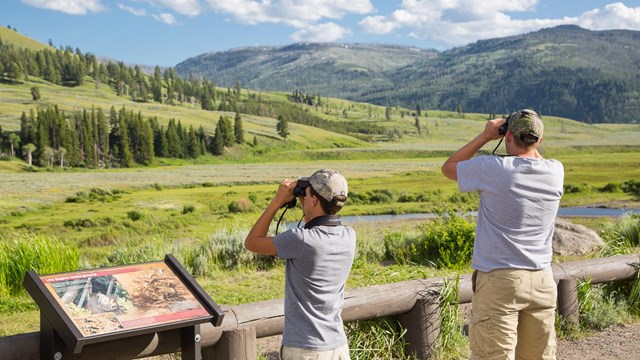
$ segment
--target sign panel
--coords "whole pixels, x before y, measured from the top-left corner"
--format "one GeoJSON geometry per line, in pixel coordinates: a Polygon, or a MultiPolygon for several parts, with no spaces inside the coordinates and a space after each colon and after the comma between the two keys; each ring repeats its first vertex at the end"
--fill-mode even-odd
{"type": "Polygon", "coordinates": [[[39,275],[33,271],[27,272],[23,284],[41,310],[41,318],[47,323],[42,328],[51,326],[55,332],[74,353],[79,353],[84,345],[166,330],[183,329],[210,321],[215,326],[221,326],[224,313],[195,280],[172,255],[168,254],[163,261],[47,275],[39,275]]]}
{"type": "Polygon", "coordinates": [[[132,329],[201,318],[209,318],[209,313],[173,272],[163,261],[136,265],[72,273],[41,276],[41,280],[75,325],[85,337],[118,331],[132,329]]]}

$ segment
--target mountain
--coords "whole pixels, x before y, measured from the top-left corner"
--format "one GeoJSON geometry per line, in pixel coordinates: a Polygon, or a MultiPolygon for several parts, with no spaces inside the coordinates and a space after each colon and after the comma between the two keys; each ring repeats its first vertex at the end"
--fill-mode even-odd
{"type": "Polygon", "coordinates": [[[343,98],[359,98],[363,88],[394,86],[390,81],[392,75],[403,67],[437,55],[436,51],[395,45],[298,43],[293,45],[278,47],[251,47],[234,49],[222,52],[209,53],[188,59],[175,66],[176,73],[187,79],[192,74],[197,77],[205,77],[224,87],[234,87],[236,80],[240,82],[242,87],[258,90],[271,90],[292,92],[297,89],[308,93],[343,98]]]}
{"type": "Polygon", "coordinates": [[[399,105],[412,108],[420,104],[421,108],[502,114],[524,107],[534,108],[544,114],[573,118],[586,122],[637,122],[640,118],[640,32],[624,30],[592,31],[565,25],[516,36],[486,40],[441,52],[405,47],[382,45],[295,44],[290,46],[263,48],[246,48],[201,55],[178,64],[175,70],[183,76],[204,76],[220,86],[234,86],[236,79],[245,87],[260,90],[292,91],[296,89],[306,92],[384,105],[399,105]]]}

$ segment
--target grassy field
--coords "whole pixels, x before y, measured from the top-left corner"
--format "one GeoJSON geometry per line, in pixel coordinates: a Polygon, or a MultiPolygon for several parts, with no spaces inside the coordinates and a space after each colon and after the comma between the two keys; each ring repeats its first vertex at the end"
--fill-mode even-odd
{"type": "MultiPolygon", "coordinates": [[[[220,239],[241,239],[274,194],[280,179],[308,175],[320,168],[332,168],[340,171],[349,180],[350,200],[341,214],[346,215],[409,213],[476,209],[478,198],[460,194],[455,183],[442,176],[439,169],[446,157],[482,130],[487,120],[487,114],[463,114],[432,110],[422,111],[419,133],[411,110],[392,107],[391,120],[385,120],[385,107],[337,99],[323,99],[323,105],[304,109],[330,121],[358,121],[386,128],[390,133],[364,142],[361,137],[290,123],[290,135],[285,142],[277,135],[275,118],[243,115],[247,141],[258,138],[258,146],[246,144],[229,149],[222,157],[206,156],[193,161],[157,158],[152,166],[124,169],[29,169],[21,159],[0,160],[0,240],[8,244],[11,237],[50,237],[78,252],[78,267],[89,268],[161,258],[164,253],[177,252],[186,260],[195,253],[217,246],[220,239]]],[[[565,167],[565,183],[575,190],[564,195],[562,206],[602,204],[640,206],[640,199],[621,191],[602,191],[608,184],[640,179],[640,126],[617,124],[588,125],[568,119],[545,116],[544,156],[561,160],[565,167]]],[[[55,104],[66,112],[101,106],[107,112],[111,106],[142,112],[145,117],[154,116],[164,123],[174,118],[186,125],[202,126],[212,132],[220,115],[234,116],[230,113],[203,111],[189,104],[178,106],[134,102],[116,95],[106,86],[97,87],[89,77],[83,86],[76,88],[59,87],[35,78],[18,85],[0,84],[0,124],[5,131],[18,131],[20,113],[55,104]],[[40,87],[42,98],[37,104],[30,99],[30,86],[40,87]]],[[[410,220],[401,222],[354,223],[358,238],[359,257],[348,281],[348,288],[452,274],[453,270],[438,270],[428,266],[408,265],[401,266],[366,260],[380,258],[384,236],[392,232],[417,233],[425,221],[410,220]]],[[[277,262],[266,270],[240,266],[224,269],[210,267],[196,278],[217,303],[231,305],[283,297],[283,265],[277,262]]],[[[0,336],[38,330],[39,319],[37,307],[25,293],[0,297],[0,336]]],[[[598,231],[610,224],[610,219],[577,219],[598,231]]],[[[287,101],[287,93],[260,93],[262,99],[287,101]]],[[[296,221],[302,216],[299,209],[287,212],[286,221],[296,221]]],[[[490,143],[482,151],[491,152],[496,143],[490,143]]],[[[243,90],[242,96],[247,97],[251,92],[243,90]]],[[[235,247],[236,254],[247,252],[235,247]]]]}

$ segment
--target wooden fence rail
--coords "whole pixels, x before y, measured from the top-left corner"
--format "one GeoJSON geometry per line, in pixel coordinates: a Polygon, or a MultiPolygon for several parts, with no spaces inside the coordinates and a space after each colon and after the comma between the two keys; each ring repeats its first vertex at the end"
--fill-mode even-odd
{"type": "MultiPolygon", "coordinates": [[[[426,358],[437,335],[438,318],[431,316],[437,311],[437,296],[444,283],[456,280],[450,277],[441,277],[357,288],[346,291],[342,317],[347,322],[390,316],[396,316],[408,328],[407,335],[411,350],[421,358],[426,358]]],[[[250,359],[255,357],[255,339],[282,334],[284,325],[283,299],[224,307],[225,315],[221,327],[214,327],[210,324],[202,324],[200,345],[205,359],[250,359]]],[[[575,305],[575,280],[588,280],[597,283],[628,279],[634,277],[640,265],[640,254],[635,254],[597,259],[576,261],[552,265],[556,283],[566,280],[559,292],[559,310],[563,316],[574,316],[577,309],[575,305]]],[[[175,330],[101,343],[86,345],[80,354],[64,353],[61,360],[74,359],[110,360],[117,359],[131,359],[179,352],[181,344],[181,331],[175,330]]],[[[0,354],[3,359],[39,359],[39,332],[0,337],[0,354]]],[[[471,302],[471,273],[459,276],[460,303],[471,302]]]]}

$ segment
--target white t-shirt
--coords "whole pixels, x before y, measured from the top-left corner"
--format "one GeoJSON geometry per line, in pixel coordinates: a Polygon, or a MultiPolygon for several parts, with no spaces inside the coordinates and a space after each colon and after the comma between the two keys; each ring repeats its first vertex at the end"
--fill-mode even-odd
{"type": "Polygon", "coordinates": [[[564,169],[559,161],[540,158],[527,158],[515,156],[502,157],[494,156],[479,156],[469,160],[459,162],[457,166],[458,187],[463,192],[478,191],[480,198],[472,263],[473,268],[485,272],[506,268],[529,269],[544,269],[550,267],[552,255],[552,241],[555,219],[563,191],[564,169]]]}

